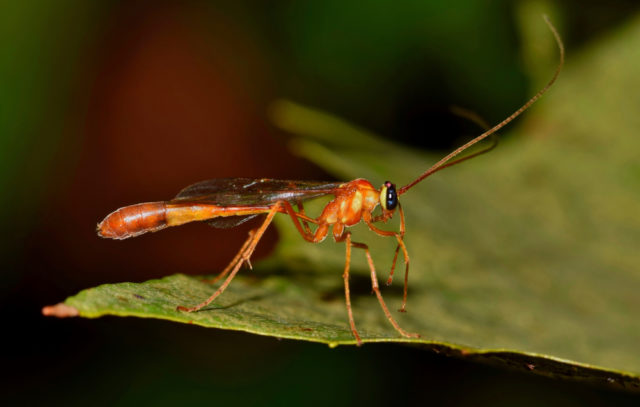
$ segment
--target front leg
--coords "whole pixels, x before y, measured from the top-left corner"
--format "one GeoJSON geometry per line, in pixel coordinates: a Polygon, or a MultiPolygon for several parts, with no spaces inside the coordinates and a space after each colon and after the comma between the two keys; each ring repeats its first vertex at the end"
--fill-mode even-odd
{"type": "Polygon", "coordinates": [[[358,337],[353,318],[349,296],[348,281],[348,273],[351,253],[350,248],[351,247],[359,248],[365,251],[366,257],[370,270],[372,288],[385,315],[395,330],[403,336],[409,338],[417,338],[421,336],[416,333],[410,333],[402,329],[391,314],[382,296],[379,286],[376,274],[375,266],[372,259],[369,248],[365,243],[351,242],[351,233],[346,231],[339,241],[344,240],[346,241],[348,255],[345,266],[345,272],[344,276],[345,280],[345,292],[347,300],[347,307],[352,331],[360,344],[359,335],[358,337]]]}
{"type": "Polygon", "coordinates": [[[372,218],[370,213],[363,213],[363,220],[372,231],[381,236],[394,236],[398,243],[395,252],[390,273],[386,283],[389,286],[392,282],[399,250],[402,250],[405,264],[405,274],[403,292],[403,300],[401,308],[397,311],[402,312],[406,312],[406,308],[408,289],[408,276],[410,259],[403,239],[405,232],[405,219],[403,209],[399,202],[398,204],[398,210],[400,217],[400,228],[399,232],[382,230],[373,224],[376,220],[384,220],[389,219],[391,215],[383,214],[376,217],[372,218]]]}

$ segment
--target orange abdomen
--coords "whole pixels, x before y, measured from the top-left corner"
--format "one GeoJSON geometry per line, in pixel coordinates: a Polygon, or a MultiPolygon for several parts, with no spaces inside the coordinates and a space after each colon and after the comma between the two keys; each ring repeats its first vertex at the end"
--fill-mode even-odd
{"type": "Polygon", "coordinates": [[[152,202],[150,203],[144,203],[128,206],[118,209],[107,216],[103,221],[98,224],[97,229],[98,235],[105,238],[118,239],[125,239],[130,237],[134,237],[147,232],[154,232],[167,227],[166,204],[163,202],[152,202]]]}

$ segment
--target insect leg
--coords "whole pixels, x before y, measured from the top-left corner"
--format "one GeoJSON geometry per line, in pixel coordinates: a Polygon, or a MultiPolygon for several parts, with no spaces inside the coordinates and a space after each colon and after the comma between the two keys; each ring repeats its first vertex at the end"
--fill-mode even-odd
{"type": "Polygon", "coordinates": [[[398,251],[402,249],[405,265],[405,274],[403,292],[403,301],[402,306],[399,310],[401,313],[406,311],[407,294],[408,289],[409,255],[403,240],[405,232],[405,216],[401,205],[399,203],[398,208],[400,216],[400,228],[399,232],[388,231],[380,229],[372,223],[376,218],[372,219],[363,215],[363,219],[370,229],[377,234],[383,236],[395,236],[398,242],[395,252],[391,270],[389,277],[386,283],[387,285],[391,285],[397,259],[398,251]]]}
{"type": "Polygon", "coordinates": [[[343,276],[345,291],[345,298],[349,321],[351,330],[357,342],[358,347],[362,345],[362,341],[357,331],[354,320],[353,315],[350,297],[349,280],[350,261],[351,255],[351,233],[347,232],[345,235],[346,245],[346,252],[345,267],[344,271],[343,276]]]}
{"type": "Polygon", "coordinates": [[[400,245],[397,245],[395,250],[391,268],[388,279],[387,278],[386,285],[388,286],[392,284],[393,278],[394,273],[400,247],[400,245]]]}
{"type": "MultiPolygon", "coordinates": [[[[398,245],[397,247],[402,249],[404,258],[405,266],[405,272],[403,290],[403,300],[401,308],[397,311],[406,312],[406,308],[408,287],[408,283],[409,261],[410,263],[408,252],[401,236],[399,235],[395,235],[398,241],[398,245]]],[[[397,254],[397,248],[396,251],[397,254]]]]}
{"type": "MultiPolygon", "coordinates": [[[[309,225],[307,221],[303,218],[302,217],[302,222],[301,222],[304,229],[307,234],[311,234],[312,233],[309,225]]],[[[304,209],[303,203],[298,201],[297,205],[298,209],[298,214],[304,216],[306,216],[304,209]]]]}
{"type": "MultiPolygon", "coordinates": [[[[202,282],[209,284],[214,284],[227,275],[241,258],[243,253],[246,249],[252,240],[255,230],[251,230],[247,239],[243,244],[241,248],[231,262],[227,265],[225,269],[216,276],[210,279],[203,279],[202,282]]],[[[252,268],[248,259],[246,262],[250,269],[252,268]]]]}
{"type": "Polygon", "coordinates": [[[255,231],[248,241],[248,243],[244,251],[242,251],[239,259],[232,268],[230,273],[221,286],[206,300],[196,306],[190,307],[178,306],[176,310],[190,312],[197,311],[206,306],[218,297],[224,291],[240,269],[243,263],[248,261],[255,249],[259,241],[276,214],[279,210],[282,203],[278,201],[269,212],[263,224],[257,229],[255,231]]]}
{"type": "Polygon", "coordinates": [[[310,230],[306,231],[301,224],[298,218],[301,218],[300,214],[296,213],[290,203],[286,201],[282,201],[281,203],[284,208],[284,211],[289,214],[294,224],[298,231],[305,240],[313,243],[317,243],[322,241],[326,236],[329,229],[329,225],[307,217],[303,218],[303,220],[312,221],[318,224],[317,230],[313,234],[310,230]]]}
{"type": "Polygon", "coordinates": [[[366,244],[354,242],[350,242],[349,238],[349,242],[353,247],[360,248],[365,250],[366,255],[371,274],[372,289],[376,295],[381,307],[387,318],[393,326],[402,336],[410,338],[416,338],[420,335],[416,333],[410,333],[402,329],[395,320],[392,316],[384,300],[380,291],[375,268],[373,261],[371,257],[369,248],[366,244]]]}

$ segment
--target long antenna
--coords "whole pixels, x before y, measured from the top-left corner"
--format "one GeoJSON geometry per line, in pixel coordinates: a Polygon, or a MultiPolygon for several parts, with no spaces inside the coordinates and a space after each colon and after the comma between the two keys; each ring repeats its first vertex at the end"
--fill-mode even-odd
{"type": "Polygon", "coordinates": [[[501,129],[530,107],[534,103],[551,87],[556,80],[564,64],[565,52],[563,43],[556,29],[550,21],[548,17],[544,14],[543,19],[553,34],[560,51],[560,61],[553,76],[549,82],[528,101],[521,107],[508,117],[498,124],[477,137],[458,148],[440,160],[416,179],[398,190],[398,195],[402,195],[415,185],[435,172],[473,157],[480,154],[477,153],[451,163],[446,163],[465,150],[501,129]]]}

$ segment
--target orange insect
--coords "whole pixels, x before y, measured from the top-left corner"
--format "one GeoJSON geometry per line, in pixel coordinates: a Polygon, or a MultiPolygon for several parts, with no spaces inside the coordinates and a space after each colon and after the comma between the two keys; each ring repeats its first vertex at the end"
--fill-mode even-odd
{"type": "Polygon", "coordinates": [[[404,290],[401,312],[406,310],[409,255],[404,242],[405,218],[398,197],[424,179],[436,172],[488,151],[494,146],[464,157],[449,161],[466,149],[493,134],[517,117],[541,97],[556,80],[564,62],[564,47],[556,30],[545,16],[546,22],[550,28],[560,49],[560,61],[552,78],[542,89],[520,108],[497,125],[447,155],[410,183],[398,189],[388,180],[378,190],[368,180],[358,179],[343,183],[238,178],[216,179],[196,183],[184,189],[172,200],[163,202],[142,203],[121,208],[108,215],[97,227],[98,235],[105,238],[123,239],[194,221],[206,221],[214,227],[225,228],[233,227],[259,215],[266,215],[261,225],[249,232],[249,236],[231,262],[212,282],[225,278],[222,284],[209,298],[194,306],[178,306],[177,310],[187,312],[198,311],[216,299],[225,290],[244,263],[250,265],[250,259],[259,241],[277,213],[283,213],[290,217],[301,236],[308,242],[317,243],[323,241],[330,232],[336,242],[346,242],[346,261],[343,275],[346,305],[350,327],[359,346],[362,342],[354,321],[350,298],[349,279],[351,248],[364,249],[369,266],[372,288],[388,320],[400,335],[410,338],[420,336],[402,329],[393,317],[381,294],[375,268],[367,244],[352,241],[351,232],[345,229],[362,221],[377,235],[396,238],[397,243],[388,284],[392,277],[399,251],[402,251],[405,265],[404,290]],[[317,218],[306,216],[303,206],[303,201],[331,194],[335,198],[329,202],[317,218]],[[380,229],[375,223],[386,223],[398,210],[400,218],[399,232],[380,229]],[[373,215],[378,205],[382,208],[379,214],[373,215]]]}

